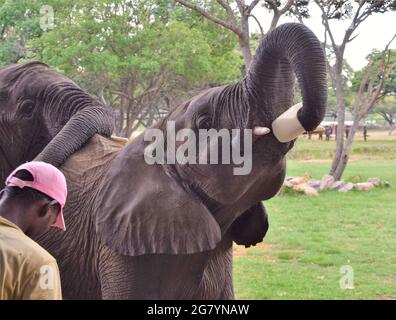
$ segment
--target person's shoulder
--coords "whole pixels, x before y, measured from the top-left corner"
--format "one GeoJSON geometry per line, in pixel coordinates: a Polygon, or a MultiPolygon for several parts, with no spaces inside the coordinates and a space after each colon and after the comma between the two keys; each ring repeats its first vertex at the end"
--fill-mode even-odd
{"type": "Polygon", "coordinates": [[[23,234],[24,238],[25,238],[23,242],[22,247],[26,256],[30,261],[28,262],[32,263],[36,262],[36,263],[41,265],[42,264],[51,263],[56,261],[54,257],[47,251],[36,242],[29,237],[23,234]]]}
{"type": "Polygon", "coordinates": [[[33,257],[39,260],[42,260],[43,263],[47,262],[47,263],[56,261],[54,257],[46,250],[36,242],[27,236],[25,235],[27,239],[26,244],[26,246],[32,254],[32,258],[33,257]]]}
{"type": "Polygon", "coordinates": [[[56,261],[54,257],[42,247],[32,239],[26,235],[22,232],[16,230],[10,234],[9,232],[5,246],[4,250],[8,251],[8,254],[16,256],[20,259],[26,261],[29,265],[34,267],[52,263],[56,261]]]}

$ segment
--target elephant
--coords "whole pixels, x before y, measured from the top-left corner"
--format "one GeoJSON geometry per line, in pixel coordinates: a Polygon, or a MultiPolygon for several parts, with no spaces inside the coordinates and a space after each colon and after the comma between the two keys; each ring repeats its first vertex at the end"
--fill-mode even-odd
{"type": "Polygon", "coordinates": [[[4,67],[0,70],[0,186],[4,188],[4,180],[18,165],[34,159],[48,162],[58,167],[71,155],[78,150],[96,133],[109,137],[113,131],[114,117],[113,111],[106,107],[96,99],[85,92],[70,79],[51,69],[45,63],[34,61],[20,65],[15,64],[4,67]]]}
{"type": "MultiPolygon", "coordinates": [[[[124,147],[122,142],[96,134],[67,157],[61,168],[67,178],[69,190],[68,202],[64,212],[67,230],[65,234],[53,229],[37,240],[57,259],[61,271],[63,294],[66,299],[234,299],[232,273],[232,242],[249,247],[262,241],[269,227],[267,211],[263,203],[277,194],[285,178],[286,165],[285,156],[292,147],[298,134],[315,128],[323,119],[326,107],[327,93],[325,56],[321,44],[311,30],[299,23],[287,23],[275,28],[264,36],[245,77],[236,83],[208,89],[177,107],[151,128],[163,131],[169,122],[174,122],[177,129],[253,129],[252,158],[252,169],[249,175],[232,175],[233,164],[206,165],[164,164],[149,165],[145,162],[144,155],[147,144],[142,134],[124,147]],[[302,105],[293,108],[295,73],[301,87],[302,105]]],[[[56,152],[63,147],[54,137],[37,158],[60,166],[56,152]]],[[[86,119],[79,124],[84,127],[86,119]]]]}
{"type": "Polygon", "coordinates": [[[113,254],[122,258],[123,266],[112,266],[101,279],[104,298],[217,299],[234,299],[232,280],[232,242],[247,246],[254,245],[263,240],[268,228],[268,216],[263,202],[275,196],[282,186],[285,176],[285,155],[293,146],[297,136],[318,126],[324,117],[327,99],[326,68],[324,52],[321,44],[312,31],[302,24],[290,23],[281,25],[268,33],[261,42],[246,76],[237,83],[208,89],[173,110],[162,120],[151,128],[165,132],[168,124],[172,122],[176,131],[188,129],[195,133],[202,129],[231,130],[236,129],[252,129],[252,171],[247,175],[234,175],[234,164],[166,163],[148,164],[145,155],[150,142],[146,141],[144,133],[135,139],[115,157],[101,181],[94,197],[92,215],[97,237],[113,254]],[[293,106],[294,80],[294,72],[301,87],[302,103],[293,106]]]}

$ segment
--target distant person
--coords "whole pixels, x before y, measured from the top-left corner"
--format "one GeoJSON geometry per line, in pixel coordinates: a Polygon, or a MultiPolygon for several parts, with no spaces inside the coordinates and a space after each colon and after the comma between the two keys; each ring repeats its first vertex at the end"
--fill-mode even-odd
{"type": "Polygon", "coordinates": [[[367,131],[367,127],[366,124],[363,128],[363,133],[364,141],[367,142],[367,135],[368,137],[367,131]]]}
{"type": "Polygon", "coordinates": [[[330,139],[331,134],[332,132],[332,128],[330,126],[326,126],[325,129],[326,142],[327,141],[331,140],[330,139]]]}
{"type": "Polygon", "coordinates": [[[57,262],[50,254],[34,241],[30,237],[36,237],[44,233],[52,226],[65,230],[65,225],[62,211],[67,197],[67,189],[65,177],[58,169],[49,164],[42,162],[30,162],[20,166],[6,179],[6,186],[0,194],[0,300],[58,300],[62,299],[60,277],[57,262]]]}
{"type": "Polygon", "coordinates": [[[348,139],[350,131],[350,127],[348,125],[345,129],[346,140],[347,139],[348,139]]]}

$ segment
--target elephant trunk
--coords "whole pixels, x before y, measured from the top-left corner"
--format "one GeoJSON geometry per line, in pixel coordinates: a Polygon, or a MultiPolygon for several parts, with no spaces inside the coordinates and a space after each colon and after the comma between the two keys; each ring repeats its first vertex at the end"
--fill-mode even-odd
{"type": "Polygon", "coordinates": [[[65,162],[67,158],[82,147],[94,134],[98,134],[108,136],[112,134],[114,126],[114,115],[112,111],[104,106],[94,98],[80,89],[73,83],[58,83],[49,87],[43,95],[46,111],[50,115],[48,120],[54,123],[59,123],[59,128],[55,128],[54,138],[50,142],[35,159],[37,161],[43,161],[59,167],[65,162]]]}
{"type": "Polygon", "coordinates": [[[317,127],[323,119],[325,113],[327,96],[326,68],[325,57],[321,44],[313,32],[303,25],[296,23],[288,23],[280,26],[268,33],[263,39],[258,49],[245,79],[245,84],[249,98],[256,106],[253,111],[267,122],[271,122],[275,136],[282,142],[291,141],[304,131],[309,131],[317,127]],[[289,109],[293,103],[294,87],[294,71],[300,84],[302,99],[302,104],[289,109]]]}

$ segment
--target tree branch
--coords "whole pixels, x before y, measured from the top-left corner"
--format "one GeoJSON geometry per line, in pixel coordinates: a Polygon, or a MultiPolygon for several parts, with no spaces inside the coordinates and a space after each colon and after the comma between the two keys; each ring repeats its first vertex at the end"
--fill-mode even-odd
{"type": "Polygon", "coordinates": [[[273,11],[274,12],[269,30],[271,30],[275,28],[276,27],[281,16],[288,11],[293,4],[294,2],[294,0],[288,0],[288,1],[283,8],[279,9],[276,2],[273,0],[266,0],[266,1],[273,11]]]}
{"type": "Polygon", "coordinates": [[[336,56],[337,60],[342,60],[342,55],[337,44],[336,43],[329,24],[328,18],[329,14],[330,6],[329,4],[328,11],[326,12],[323,5],[319,0],[315,0],[315,2],[321,11],[322,13],[322,24],[324,25],[325,29],[325,34],[326,32],[329,36],[333,50],[336,56]]]}
{"type": "Polygon", "coordinates": [[[236,19],[233,11],[229,4],[224,0],[217,0],[217,1],[225,10],[227,14],[228,19],[228,23],[234,27],[237,28],[236,25],[236,19]]]}
{"type": "Polygon", "coordinates": [[[236,0],[237,6],[239,10],[239,11],[242,15],[244,10],[245,5],[245,1],[243,0],[236,0]]]}
{"type": "Polygon", "coordinates": [[[249,16],[252,17],[256,22],[260,30],[260,32],[262,36],[264,35],[264,31],[260,23],[256,17],[252,14],[249,16]]]}
{"type": "Polygon", "coordinates": [[[184,6],[189,8],[199,13],[203,16],[209,20],[222,26],[227,29],[231,30],[239,36],[243,36],[243,34],[241,30],[235,26],[226,21],[224,21],[217,17],[213,15],[204,9],[197,5],[196,5],[184,0],[174,0],[184,6]]]}
{"type": "Polygon", "coordinates": [[[285,5],[284,7],[279,10],[280,15],[283,15],[284,14],[290,9],[294,2],[294,0],[288,0],[288,1],[285,5]]]}
{"type": "Polygon", "coordinates": [[[267,4],[270,6],[273,11],[277,13],[278,11],[278,7],[275,1],[273,0],[266,0],[267,4]]]}
{"type": "Polygon", "coordinates": [[[381,59],[374,75],[372,74],[372,70],[374,66],[376,58],[372,57],[363,79],[361,81],[359,91],[356,98],[355,109],[356,113],[358,117],[363,118],[371,110],[372,110],[377,101],[385,96],[387,93],[382,91],[391,71],[395,68],[396,64],[390,64],[390,54],[389,47],[392,42],[395,39],[396,33],[388,43],[382,52],[381,59]],[[379,84],[375,87],[375,83],[378,78],[380,78],[379,84]],[[365,96],[363,103],[362,101],[364,96],[365,96]],[[366,94],[363,93],[366,89],[366,94]]]}
{"type": "Polygon", "coordinates": [[[248,7],[246,11],[246,14],[249,15],[250,15],[253,10],[257,5],[260,1],[261,0],[254,0],[248,7]]]}

